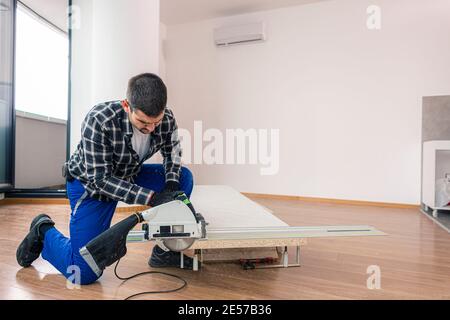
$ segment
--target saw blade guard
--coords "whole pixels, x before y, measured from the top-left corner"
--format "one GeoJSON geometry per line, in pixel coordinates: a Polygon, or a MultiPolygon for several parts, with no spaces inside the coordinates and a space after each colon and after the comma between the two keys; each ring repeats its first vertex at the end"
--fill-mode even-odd
{"type": "Polygon", "coordinates": [[[206,238],[206,223],[204,218],[200,213],[196,213],[187,196],[178,199],[147,210],[141,213],[141,214],[147,225],[146,229],[148,233],[148,240],[156,240],[159,245],[165,250],[177,251],[177,252],[186,250],[190,248],[196,240],[206,238]]]}

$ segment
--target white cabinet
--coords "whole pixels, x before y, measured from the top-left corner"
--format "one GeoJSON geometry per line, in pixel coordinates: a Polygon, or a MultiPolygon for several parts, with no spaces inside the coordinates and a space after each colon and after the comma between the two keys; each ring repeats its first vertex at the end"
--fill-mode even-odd
{"type": "Polygon", "coordinates": [[[436,183],[438,179],[444,179],[448,174],[450,177],[450,141],[443,140],[435,141],[427,141],[423,143],[422,182],[422,202],[426,211],[432,210],[435,217],[437,216],[437,210],[450,210],[450,206],[446,206],[440,207],[436,205],[436,183]]]}

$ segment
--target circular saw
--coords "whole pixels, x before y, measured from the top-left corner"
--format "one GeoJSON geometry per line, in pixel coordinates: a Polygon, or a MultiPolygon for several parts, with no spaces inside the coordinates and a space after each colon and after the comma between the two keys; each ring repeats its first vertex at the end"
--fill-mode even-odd
{"type": "Polygon", "coordinates": [[[206,238],[206,221],[200,213],[196,213],[191,203],[185,194],[183,193],[172,201],[149,209],[140,213],[132,215],[116,224],[90,241],[83,247],[79,251],[82,257],[95,273],[100,276],[105,268],[118,260],[127,253],[126,243],[131,242],[139,242],[155,240],[162,249],[168,251],[183,251],[189,249],[196,240],[206,238]],[[137,224],[144,222],[142,231],[131,231],[137,224]]]}
{"type": "Polygon", "coordinates": [[[154,240],[163,250],[180,252],[188,249],[193,245],[196,240],[206,238],[206,223],[204,218],[200,213],[196,213],[191,203],[187,197],[183,195],[175,200],[149,209],[140,213],[144,222],[142,231],[131,231],[127,237],[127,242],[138,242],[154,240]]]}

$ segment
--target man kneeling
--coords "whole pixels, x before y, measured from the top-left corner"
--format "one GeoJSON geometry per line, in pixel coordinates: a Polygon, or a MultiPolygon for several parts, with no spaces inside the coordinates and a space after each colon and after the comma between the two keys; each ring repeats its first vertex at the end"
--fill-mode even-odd
{"type": "MultiPolygon", "coordinates": [[[[167,99],[167,89],[162,80],[154,74],[146,73],[134,77],[129,80],[126,100],[106,102],[96,105],[88,113],[82,125],[82,136],[77,148],[63,168],[67,181],[66,186],[71,208],[70,227],[70,239],[62,235],[54,226],[53,220],[46,214],[39,215],[33,219],[29,233],[18,247],[16,255],[18,263],[23,267],[29,267],[40,255],[68,278],[72,275],[73,266],[77,266],[81,273],[81,284],[91,284],[99,278],[80,255],[79,250],[91,240],[109,228],[118,201],[133,204],[155,206],[172,201],[181,190],[189,197],[193,188],[193,175],[187,168],[181,166],[181,153],[180,142],[177,135],[177,125],[173,112],[166,107],[167,99]],[[163,164],[142,164],[159,150],[163,154],[163,164]]],[[[180,253],[163,250],[156,245],[148,262],[151,267],[179,267],[180,253]]],[[[184,268],[192,269],[192,259],[184,255],[184,268]]]]}

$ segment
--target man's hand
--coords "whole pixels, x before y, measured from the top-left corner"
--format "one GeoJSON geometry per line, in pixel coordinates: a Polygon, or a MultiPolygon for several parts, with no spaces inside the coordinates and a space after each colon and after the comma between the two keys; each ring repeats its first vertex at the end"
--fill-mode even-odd
{"type": "Polygon", "coordinates": [[[164,191],[160,193],[154,193],[149,203],[150,206],[153,207],[172,201],[179,197],[179,196],[184,195],[184,191],[164,191]]]}

